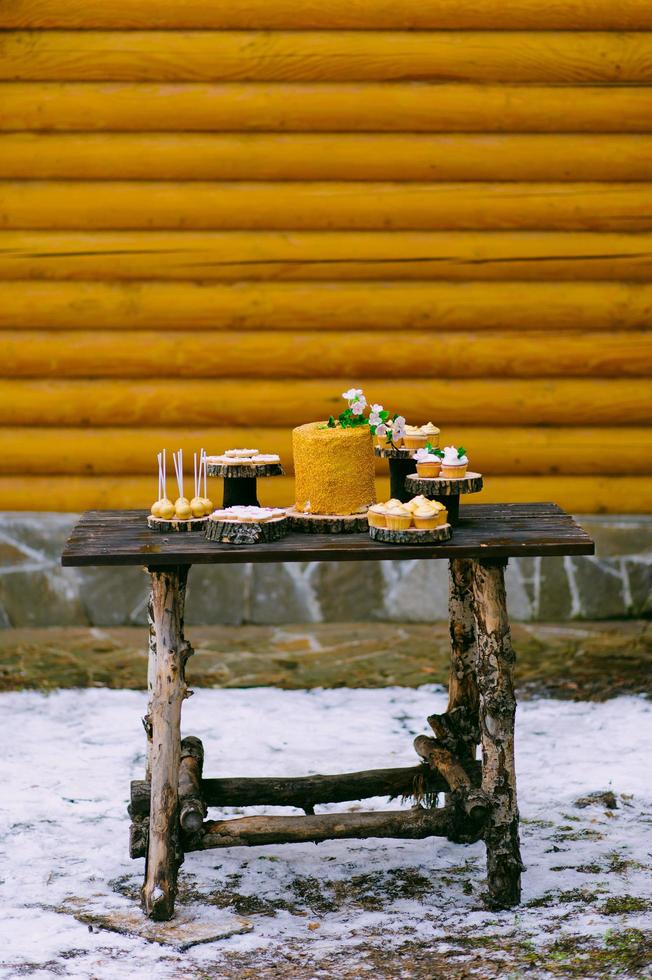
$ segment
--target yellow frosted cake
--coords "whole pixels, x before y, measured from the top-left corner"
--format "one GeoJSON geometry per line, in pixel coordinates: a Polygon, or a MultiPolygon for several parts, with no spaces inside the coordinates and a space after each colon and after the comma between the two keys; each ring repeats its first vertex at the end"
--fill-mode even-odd
{"type": "Polygon", "coordinates": [[[326,421],[305,424],[293,430],[293,448],[296,494],[296,510],[306,513],[329,515],[348,515],[365,512],[376,501],[374,471],[375,473],[372,436],[368,425],[343,428],[339,426],[329,428],[326,421]]]}

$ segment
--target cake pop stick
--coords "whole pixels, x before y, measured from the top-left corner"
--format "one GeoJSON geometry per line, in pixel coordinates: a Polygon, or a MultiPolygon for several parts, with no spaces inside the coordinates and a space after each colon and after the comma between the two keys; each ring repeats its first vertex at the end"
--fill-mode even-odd
{"type": "Polygon", "coordinates": [[[162,498],[159,502],[159,516],[166,520],[170,520],[175,517],[175,505],[167,497],[167,472],[166,467],[167,451],[165,448],[160,454],[162,485],[162,498]]]}
{"type": "Polygon", "coordinates": [[[151,514],[155,517],[161,517],[160,507],[161,509],[161,461],[160,454],[157,455],[158,469],[158,492],[157,497],[151,508],[151,514]]]}
{"type": "Polygon", "coordinates": [[[187,520],[192,517],[192,513],[190,503],[183,495],[183,462],[182,451],[180,448],[178,453],[173,455],[179,493],[179,496],[174,504],[176,517],[182,520],[187,520]]]}
{"type": "Polygon", "coordinates": [[[199,518],[204,516],[205,512],[205,503],[199,495],[199,482],[201,474],[201,458],[198,472],[197,459],[196,451],[193,455],[194,481],[194,495],[190,503],[190,505],[193,517],[199,518]]]}

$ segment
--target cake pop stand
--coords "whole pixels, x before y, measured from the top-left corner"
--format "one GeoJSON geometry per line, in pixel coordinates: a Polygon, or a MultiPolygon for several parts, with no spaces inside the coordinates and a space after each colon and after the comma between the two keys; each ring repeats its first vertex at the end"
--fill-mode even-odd
{"type": "Polygon", "coordinates": [[[450,478],[434,477],[430,478],[420,477],[415,473],[407,476],[405,480],[405,489],[408,495],[408,499],[420,494],[429,499],[435,500],[445,505],[447,509],[449,523],[456,525],[459,520],[459,505],[460,495],[476,493],[483,489],[483,478],[480,473],[468,472],[464,478],[450,478]]]}
{"type": "Polygon", "coordinates": [[[416,462],[413,458],[414,450],[401,448],[375,446],[374,451],[376,456],[387,459],[389,464],[390,480],[390,497],[405,503],[414,495],[407,492],[406,487],[406,478],[416,472],[416,462]]]}
{"type": "Polygon", "coordinates": [[[257,477],[275,477],[285,475],[281,463],[238,463],[230,464],[210,462],[210,456],[207,461],[207,472],[209,477],[218,477],[224,479],[223,500],[222,507],[227,508],[233,506],[260,506],[257,495],[257,477]]]}
{"type": "Polygon", "coordinates": [[[173,518],[171,519],[158,518],[150,514],[147,518],[147,523],[149,528],[160,533],[191,533],[201,531],[206,523],[207,517],[184,519],[173,518]]]}

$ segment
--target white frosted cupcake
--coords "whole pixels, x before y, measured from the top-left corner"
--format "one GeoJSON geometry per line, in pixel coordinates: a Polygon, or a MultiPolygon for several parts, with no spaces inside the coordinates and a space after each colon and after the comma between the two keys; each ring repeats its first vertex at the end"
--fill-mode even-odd
{"type": "Polygon", "coordinates": [[[425,447],[428,440],[428,436],[423,432],[421,426],[407,425],[406,423],[403,438],[403,447],[413,451],[425,447]]]}
{"type": "Polygon", "coordinates": [[[441,467],[441,477],[452,479],[457,479],[462,478],[466,475],[468,464],[468,460],[463,447],[459,447],[449,446],[444,449],[444,456],[441,467]]]}
{"type": "Polygon", "coordinates": [[[442,465],[441,457],[425,448],[417,450],[413,457],[416,462],[416,467],[418,476],[428,478],[433,478],[439,476],[442,465]]]}
{"type": "Polygon", "coordinates": [[[432,447],[436,447],[439,445],[440,429],[431,422],[429,422],[421,426],[421,432],[427,436],[427,441],[432,447]]]}

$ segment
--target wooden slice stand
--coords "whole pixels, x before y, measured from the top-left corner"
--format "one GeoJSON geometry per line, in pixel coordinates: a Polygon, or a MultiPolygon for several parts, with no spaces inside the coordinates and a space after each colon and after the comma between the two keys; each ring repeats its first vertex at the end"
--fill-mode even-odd
{"type": "Polygon", "coordinates": [[[370,526],[369,533],[372,540],[384,543],[392,543],[404,545],[421,544],[432,544],[449,540],[452,536],[452,526],[447,523],[431,529],[410,528],[406,530],[395,530],[370,526]]]}
{"type": "Polygon", "coordinates": [[[207,517],[197,518],[192,518],[187,520],[173,519],[167,520],[162,518],[158,518],[150,514],[147,518],[147,523],[149,528],[160,533],[191,533],[201,531],[208,519],[207,517]]]}
{"type": "Polygon", "coordinates": [[[224,483],[222,507],[241,506],[260,506],[257,495],[257,477],[273,477],[285,475],[281,463],[212,463],[208,460],[207,465],[207,476],[223,478],[224,483]]]}
{"type": "Polygon", "coordinates": [[[411,499],[411,495],[406,491],[406,478],[416,472],[416,461],[412,458],[414,450],[399,448],[374,446],[375,456],[388,459],[390,478],[390,497],[399,500],[404,503],[411,499]]]}
{"type": "Polygon", "coordinates": [[[419,477],[416,473],[405,477],[405,489],[408,495],[408,499],[420,494],[429,499],[435,500],[447,507],[449,522],[454,525],[459,522],[459,499],[461,494],[468,494],[480,492],[483,487],[483,478],[481,474],[473,472],[467,472],[466,476],[461,478],[419,477]]]}
{"type": "Polygon", "coordinates": [[[210,517],[207,521],[205,527],[206,539],[222,543],[237,544],[252,544],[276,541],[288,534],[290,528],[290,520],[286,517],[281,517],[262,522],[252,522],[221,520],[210,517]]]}
{"type": "Polygon", "coordinates": [[[324,515],[305,513],[298,511],[293,507],[287,511],[292,530],[310,534],[334,534],[367,532],[368,522],[366,514],[342,515],[324,515]]]}

